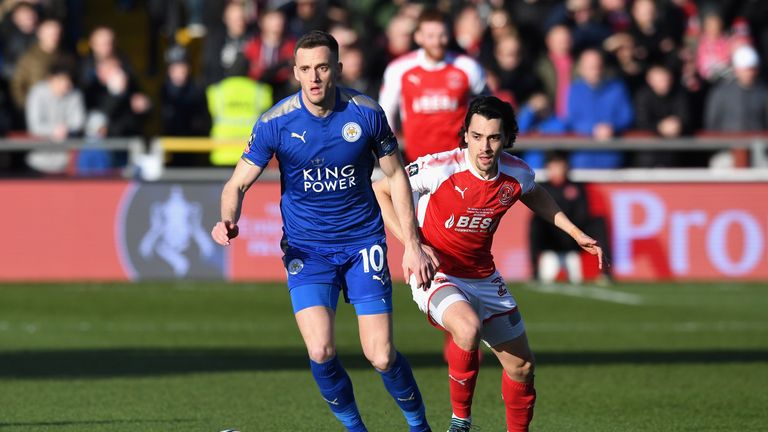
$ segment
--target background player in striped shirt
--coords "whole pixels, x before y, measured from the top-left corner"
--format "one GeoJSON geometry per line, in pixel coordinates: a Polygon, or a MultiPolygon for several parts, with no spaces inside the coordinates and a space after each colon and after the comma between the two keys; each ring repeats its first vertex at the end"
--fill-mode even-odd
{"type": "MultiPolygon", "coordinates": [[[[535,184],[533,171],[520,159],[504,152],[516,140],[517,124],[512,106],[492,96],[481,96],[472,101],[464,119],[459,148],[422,157],[406,167],[414,194],[419,196],[417,214],[425,247],[437,252],[439,268],[430,286],[426,291],[412,281],[413,299],[433,324],[450,332],[452,338],[447,348],[451,404],[453,411],[450,431],[468,431],[471,425],[471,404],[479,366],[478,343],[483,339],[503,365],[502,393],[506,409],[507,431],[527,431],[532,417],[536,394],[533,383],[534,357],[528,343],[523,322],[515,300],[495,266],[491,252],[493,237],[501,218],[514,203],[520,200],[537,214],[566,232],[584,249],[597,257],[602,269],[603,255],[601,247],[569,220],[545,190],[535,184]]],[[[386,226],[398,239],[403,233],[392,204],[391,190],[387,181],[377,181],[374,186],[386,226]]]]}
{"type": "Polygon", "coordinates": [[[284,225],[282,242],[289,289],[296,320],[309,354],[311,370],[323,398],[339,421],[350,431],[366,431],[355,401],[351,381],[337,357],[333,330],[336,306],[341,291],[357,312],[360,338],[364,354],[381,376],[384,385],[405,416],[411,431],[430,431],[422,399],[408,361],[394,349],[392,331],[392,285],[387,264],[384,227],[371,185],[371,176],[376,159],[391,188],[398,220],[406,246],[403,262],[405,274],[412,273],[420,285],[426,286],[434,273],[432,261],[422,249],[416,226],[408,181],[397,150],[397,142],[380,107],[374,100],[353,90],[337,87],[341,69],[338,42],[326,32],[312,31],[301,38],[296,45],[294,75],[302,87],[299,92],[282,100],[258,119],[247,146],[230,179],[224,187],[221,200],[221,221],[213,227],[212,236],[219,244],[226,245],[238,234],[237,224],[244,195],[274,155],[279,159],[281,178],[281,211],[284,225]]]}

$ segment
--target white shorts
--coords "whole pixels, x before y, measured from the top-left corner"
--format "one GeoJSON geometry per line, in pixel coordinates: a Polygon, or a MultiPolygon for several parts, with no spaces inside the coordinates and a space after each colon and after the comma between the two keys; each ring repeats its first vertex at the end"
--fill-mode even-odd
{"type": "Polygon", "coordinates": [[[497,272],[488,277],[480,279],[467,279],[455,277],[438,272],[433,279],[428,290],[424,290],[416,286],[415,276],[411,275],[410,282],[413,299],[421,311],[425,313],[432,324],[443,328],[443,314],[450,305],[458,301],[465,301],[473,308],[482,324],[481,335],[482,340],[489,346],[494,346],[521,336],[526,331],[514,297],[508,292],[506,284],[501,275],[497,272]]]}

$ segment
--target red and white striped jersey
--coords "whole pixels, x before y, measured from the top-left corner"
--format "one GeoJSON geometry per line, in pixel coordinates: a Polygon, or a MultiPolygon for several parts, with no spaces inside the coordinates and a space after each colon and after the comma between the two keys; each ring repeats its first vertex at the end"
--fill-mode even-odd
{"type": "Polygon", "coordinates": [[[520,158],[504,153],[500,157],[498,175],[491,179],[482,179],[472,165],[466,149],[458,149],[422,157],[406,167],[417,204],[417,215],[424,243],[438,250],[441,261],[440,271],[460,278],[484,278],[496,271],[491,249],[494,234],[503,215],[522,195],[532,190],[535,185],[533,170],[520,158]]]}
{"type": "Polygon", "coordinates": [[[387,66],[378,102],[384,110],[391,126],[394,130],[394,121],[399,110],[405,143],[405,156],[407,161],[412,161],[421,156],[448,150],[456,146],[459,140],[458,136],[470,97],[484,92],[486,82],[485,75],[481,65],[473,59],[465,55],[448,52],[442,62],[434,63],[427,59],[423,49],[419,49],[396,59],[387,66]]]}

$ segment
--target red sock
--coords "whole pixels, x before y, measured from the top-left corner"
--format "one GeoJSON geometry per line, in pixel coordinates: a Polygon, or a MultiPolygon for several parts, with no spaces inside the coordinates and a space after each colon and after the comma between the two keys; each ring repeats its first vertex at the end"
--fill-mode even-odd
{"type": "Polygon", "coordinates": [[[449,382],[451,403],[454,415],[461,418],[469,418],[471,414],[471,405],[478,373],[479,371],[479,361],[478,350],[466,351],[461,348],[451,339],[446,348],[445,353],[448,360],[449,382]]]}
{"type": "MultiPolygon", "coordinates": [[[[448,350],[449,346],[452,342],[452,337],[449,331],[444,331],[444,335],[443,358],[446,363],[448,363],[448,350]]],[[[478,354],[479,361],[482,362],[483,358],[483,350],[477,350],[478,354]]]]}
{"type": "Polygon", "coordinates": [[[507,432],[527,432],[530,423],[533,417],[536,394],[533,381],[527,383],[523,383],[512,380],[502,369],[502,394],[506,409],[507,432]]]}

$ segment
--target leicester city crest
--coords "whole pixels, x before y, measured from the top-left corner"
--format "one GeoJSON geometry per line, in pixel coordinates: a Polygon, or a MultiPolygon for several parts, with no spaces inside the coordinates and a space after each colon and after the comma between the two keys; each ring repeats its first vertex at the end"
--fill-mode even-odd
{"type": "Polygon", "coordinates": [[[294,275],[295,275],[301,272],[304,266],[304,264],[302,260],[297,258],[291,260],[288,264],[287,269],[289,274],[294,275]]]}
{"type": "Polygon", "coordinates": [[[360,139],[362,133],[361,128],[359,124],[355,122],[348,122],[343,126],[342,131],[342,135],[344,139],[348,142],[354,142],[360,139]]]}

